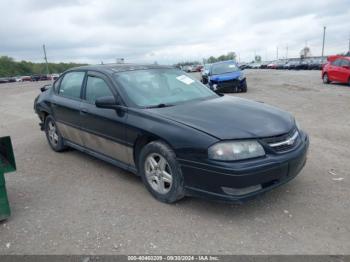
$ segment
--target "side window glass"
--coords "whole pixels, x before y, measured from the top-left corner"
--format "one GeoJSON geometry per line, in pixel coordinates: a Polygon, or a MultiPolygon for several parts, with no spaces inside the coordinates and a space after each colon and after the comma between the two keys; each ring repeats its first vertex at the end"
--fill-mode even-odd
{"type": "Polygon", "coordinates": [[[102,79],[98,77],[92,76],[88,76],[87,80],[86,89],[86,100],[89,102],[94,104],[96,100],[97,99],[101,97],[112,96],[114,96],[113,95],[106,82],[102,79]]]}
{"type": "Polygon", "coordinates": [[[332,64],[334,66],[340,66],[341,62],[341,59],[336,59],[338,60],[333,61],[332,64]]]}
{"type": "Polygon", "coordinates": [[[61,82],[61,78],[60,78],[56,80],[53,85],[53,89],[55,93],[58,93],[59,90],[58,90],[60,82],[61,82]]]}
{"type": "Polygon", "coordinates": [[[61,79],[61,83],[59,91],[59,95],[60,95],[71,98],[80,98],[81,89],[85,74],[85,72],[71,72],[66,74],[65,74],[62,80],[61,79]]]}
{"type": "Polygon", "coordinates": [[[341,63],[341,66],[350,66],[350,61],[343,59],[341,63]]]}

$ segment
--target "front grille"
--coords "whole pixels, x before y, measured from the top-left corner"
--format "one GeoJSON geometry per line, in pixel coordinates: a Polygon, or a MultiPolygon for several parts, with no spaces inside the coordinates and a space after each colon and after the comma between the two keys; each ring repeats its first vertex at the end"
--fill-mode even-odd
{"type": "Polygon", "coordinates": [[[288,133],[283,135],[266,138],[261,139],[263,143],[276,152],[284,152],[289,151],[296,147],[298,144],[300,139],[300,135],[297,129],[293,129],[288,133]]]}
{"type": "Polygon", "coordinates": [[[238,88],[240,84],[239,80],[235,79],[233,80],[223,81],[218,83],[218,87],[223,89],[227,89],[238,88]]]}

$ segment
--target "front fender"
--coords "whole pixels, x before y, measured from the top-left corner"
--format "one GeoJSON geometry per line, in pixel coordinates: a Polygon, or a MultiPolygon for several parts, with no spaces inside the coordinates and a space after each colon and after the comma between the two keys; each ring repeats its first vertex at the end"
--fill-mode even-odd
{"type": "Polygon", "coordinates": [[[134,145],[137,139],[141,136],[152,136],[162,140],[171,146],[178,158],[190,159],[196,161],[200,161],[207,157],[207,150],[209,146],[218,141],[218,139],[198,130],[174,121],[162,117],[158,115],[146,111],[148,110],[128,109],[127,128],[127,143],[134,145]]]}

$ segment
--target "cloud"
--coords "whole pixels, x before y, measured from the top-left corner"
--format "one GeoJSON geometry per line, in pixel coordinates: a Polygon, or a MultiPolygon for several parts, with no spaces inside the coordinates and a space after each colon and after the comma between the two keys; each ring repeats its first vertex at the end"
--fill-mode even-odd
{"type": "Polygon", "coordinates": [[[275,59],[277,46],[280,56],[285,56],[288,48],[288,56],[297,56],[307,41],[314,55],[320,55],[323,25],[327,25],[326,54],[346,51],[350,32],[350,6],[347,0],[317,0],[271,1],[247,0],[243,1],[221,0],[214,1],[184,0],[171,1],[151,0],[146,1],[136,0],[131,1],[121,0],[73,0],[56,1],[52,0],[31,0],[27,1],[13,0],[2,0],[0,4],[0,10],[6,10],[0,17],[0,55],[8,55],[20,60],[42,61],[42,43],[46,44],[49,61],[76,61],[92,63],[98,63],[102,60],[106,62],[113,62],[118,57],[122,57],[131,62],[151,62],[170,63],[201,58],[236,51],[242,60],[251,61],[255,53],[262,55],[263,59],[275,59]]]}

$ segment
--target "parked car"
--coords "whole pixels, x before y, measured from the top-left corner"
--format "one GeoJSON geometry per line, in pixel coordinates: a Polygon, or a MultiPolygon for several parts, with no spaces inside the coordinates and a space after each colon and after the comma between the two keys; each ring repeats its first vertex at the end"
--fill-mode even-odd
{"type": "Polygon", "coordinates": [[[16,76],[15,78],[16,82],[22,82],[23,80],[22,81],[22,76],[16,76]]]}
{"type": "Polygon", "coordinates": [[[310,62],[309,67],[310,70],[322,70],[323,66],[324,65],[325,65],[327,61],[325,60],[327,59],[318,58],[320,59],[314,59],[310,62]]]}
{"type": "Polygon", "coordinates": [[[62,151],[69,146],[139,175],[149,192],[157,199],[163,202],[172,203],[188,195],[227,201],[240,201],[248,199],[286,183],[297,175],[305,164],[309,142],[307,134],[298,127],[293,116],[288,113],[266,104],[230,96],[219,96],[204,85],[179,70],[165,66],[116,64],[112,65],[85,66],[68,70],[47,90],[41,93],[34,101],[34,108],[40,119],[41,128],[45,133],[50,147],[55,151],[62,151]]]}
{"type": "Polygon", "coordinates": [[[261,69],[266,69],[269,63],[270,65],[270,62],[262,62],[260,68],[261,69]]]}
{"type": "Polygon", "coordinates": [[[48,77],[48,80],[53,80],[53,81],[57,79],[58,79],[59,75],[60,74],[54,74],[56,73],[48,75],[47,79],[48,77]]]}
{"type": "Polygon", "coordinates": [[[209,87],[214,91],[219,93],[242,92],[247,92],[247,84],[245,75],[235,62],[231,60],[228,61],[218,62],[211,65],[208,76],[209,76],[208,81],[209,87]]]}
{"type": "Polygon", "coordinates": [[[0,83],[8,83],[9,82],[8,78],[3,78],[5,77],[1,78],[0,79],[0,83]]]}
{"type": "Polygon", "coordinates": [[[9,77],[8,79],[8,83],[9,82],[11,83],[16,82],[16,77],[9,77]]]}
{"type": "Polygon", "coordinates": [[[345,57],[340,57],[330,62],[326,63],[322,70],[322,78],[324,83],[327,84],[331,82],[347,83],[350,87],[350,57],[347,57],[343,56],[345,57]]]}
{"type": "Polygon", "coordinates": [[[183,71],[184,71],[188,73],[192,72],[193,69],[191,68],[193,67],[188,65],[183,67],[183,71]]]}
{"type": "Polygon", "coordinates": [[[284,69],[284,65],[288,62],[284,60],[280,60],[276,62],[276,69],[280,69],[278,70],[284,69]]]}
{"type": "Polygon", "coordinates": [[[239,63],[238,65],[241,70],[247,69],[251,69],[251,64],[247,63],[239,63]]]}
{"type": "Polygon", "coordinates": [[[41,76],[37,74],[31,76],[31,81],[39,81],[41,76]]]}
{"type": "Polygon", "coordinates": [[[298,64],[297,63],[294,69],[299,70],[307,70],[308,68],[308,64],[307,60],[303,59],[301,59],[298,64]]]}
{"type": "Polygon", "coordinates": [[[261,65],[261,63],[253,63],[250,65],[252,69],[260,69],[261,65]]]}
{"type": "Polygon", "coordinates": [[[201,72],[201,69],[204,67],[201,65],[195,65],[197,66],[193,66],[193,72],[201,72]]]}
{"type": "Polygon", "coordinates": [[[285,65],[284,63],[283,69],[290,70],[295,69],[296,67],[299,63],[299,61],[295,60],[289,60],[285,65]]]}
{"type": "Polygon", "coordinates": [[[22,76],[21,80],[22,78],[22,82],[31,81],[32,81],[32,80],[31,76],[22,76]]]}
{"type": "Polygon", "coordinates": [[[272,62],[268,64],[267,67],[269,69],[276,69],[277,67],[277,66],[276,62],[272,62]]]}

